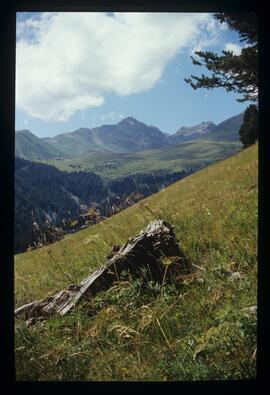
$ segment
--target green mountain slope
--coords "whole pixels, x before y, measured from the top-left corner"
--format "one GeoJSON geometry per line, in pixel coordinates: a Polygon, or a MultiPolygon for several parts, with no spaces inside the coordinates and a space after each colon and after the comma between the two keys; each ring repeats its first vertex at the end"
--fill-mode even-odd
{"type": "Polygon", "coordinates": [[[96,135],[92,133],[91,129],[85,128],[80,128],[73,132],[60,134],[54,137],[48,138],[43,138],[42,140],[51,146],[57,149],[61,149],[65,154],[65,158],[72,158],[82,154],[88,150],[91,152],[111,152],[96,135]]]}
{"type": "Polygon", "coordinates": [[[106,186],[103,181],[98,175],[88,172],[74,172],[70,173],[62,172],[52,166],[37,162],[33,162],[20,158],[15,157],[15,208],[14,251],[19,252],[24,251],[35,242],[37,243],[40,236],[40,231],[45,232],[46,228],[51,224],[64,227],[65,221],[77,218],[81,212],[80,205],[89,203],[95,201],[107,201],[108,194],[106,186]],[[33,225],[34,222],[37,226],[33,225]]]}
{"type": "Polygon", "coordinates": [[[243,121],[243,114],[245,113],[241,113],[228,119],[224,121],[219,124],[209,133],[205,135],[205,139],[207,140],[222,141],[239,141],[239,131],[243,121]]]}
{"type": "Polygon", "coordinates": [[[85,213],[86,207],[91,208],[94,204],[100,215],[108,217],[114,212],[122,209],[127,196],[136,193],[142,198],[156,192],[160,189],[184,177],[187,173],[181,172],[168,173],[164,171],[143,172],[119,178],[108,182],[95,173],[82,171],[62,172],[54,166],[43,163],[29,161],[15,156],[15,218],[14,249],[16,253],[24,251],[30,246],[50,242],[48,231],[52,225],[60,227],[62,231],[68,232],[72,231],[70,224],[75,221],[79,227],[85,224],[81,215],[85,213]]]}
{"type": "Polygon", "coordinates": [[[194,263],[206,269],[196,277],[170,285],[165,283],[161,286],[150,282],[145,284],[128,277],[119,279],[110,290],[102,292],[90,301],[85,301],[69,315],[62,317],[54,317],[33,327],[26,327],[24,320],[16,320],[15,344],[17,380],[95,380],[100,381],[151,380],[207,380],[250,379],[256,377],[256,315],[251,307],[257,304],[257,203],[258,161],[257,144],[225,160],[210,166],[176,183],[112,217],[92,227],[79,232],[45,248],[17,255],[15,259],[15,302],[16,306],[44,297],[73,283],[80,281],[104,262],[113,245],[124,243],[128,237],[135,236],[151,219],[162,218],[171,221],[182,248],[194,263]]]}
{"type": "Polygon", "coordinates": [[[45,160],[59,158],[64,158],[62,151],[48,144],[41,139],[40,139],[28,130],[22,130],[16,131],[15,140],[15,154],[17,157],[34,160],[45,160]]]}
{"type": "Polygon", "coordinates": [[[243,113],[238,114],[238,115],[231,117],[217,125],[212,122],[202,122],[201,124],[190,127],[181,127],[175,134],[168,136],[168,141],[173,145],[181,143],[185,141],[192,141],[200,139],[207,141],[239,142],[239,131],[243,121],[243,113]]]}

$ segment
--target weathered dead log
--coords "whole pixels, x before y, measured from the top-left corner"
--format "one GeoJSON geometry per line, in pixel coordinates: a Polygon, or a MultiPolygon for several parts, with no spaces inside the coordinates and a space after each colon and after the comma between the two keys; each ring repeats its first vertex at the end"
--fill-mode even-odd
{"type": "Polygon", "coordinates": [[[64,315],[72,309],[83,297],[86,298],[92,297],[101,290],[109,288],[113,282],[120,279],[120,276],[123,271],[128,271],[134,276],[141,276],[144,269],[144,275],[155,281],[164,281],[165,274],[168,279],[176,276],[174,275],[189,274],[197,270],[194,266],[180,249],[171,225],[163,220],[151,221],[151,223],[135,237],[130,239],[110,258],[104,265],[82,281],[79,285],[71,285],[66,289],[44,299],[33,302],[20,307],[15,310],[15,316],[24,315],[27,320],[32,323],[39,319],[45,319],[54,314],[64,315]],[[166,260],[169,256],[172,259],[166,260]]]}

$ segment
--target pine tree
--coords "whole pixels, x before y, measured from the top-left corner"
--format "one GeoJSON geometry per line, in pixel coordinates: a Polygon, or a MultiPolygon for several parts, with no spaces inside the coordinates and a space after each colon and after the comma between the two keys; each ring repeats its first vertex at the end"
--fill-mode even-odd
{"type": "Polygon", "coordinates": [[[244,116],[243,123],[239,131],[240,139],[243,145],[243,148],[246,148],[255,143],[258,139],[258,110],[256,105],[249,105],[245,111],[244,116]]]}
{"type": "Polygon", "coordinates": [[[238,13],[236,14],[224,13],[215,14],[215,18],[222,23],[226,22],[231,30],[237,31],[241,41],[246,43],[245,47],[241,51],[240,55],[236,55],[231,51],[223,51],[221,56],[215,53],[208,51],[196,51],[195,53],[200,59],[191,57],[193,65],[204,66],[212,73],[210,77],[203,74],[199,77],[191,74],[191,78],[186,78],[185,81],[191,85],[194,89],[202,88],[211,89],[218,87],[222,87],[229,91],[233,91],[242,95],[242,97],[236,100],[243,102],[248,100],[256,102],[258,98],[258,48],[257,25],[257,14],[253,13],[238,13]]]}

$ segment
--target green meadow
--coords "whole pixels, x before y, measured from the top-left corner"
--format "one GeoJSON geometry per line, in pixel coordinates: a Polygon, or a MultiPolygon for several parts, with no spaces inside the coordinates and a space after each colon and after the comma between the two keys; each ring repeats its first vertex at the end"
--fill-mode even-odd
{"type": "MultiPolygon", "coordinates": [[[[21,319],[16,319],[15,335],[16,373],[18,380],[161,381],[249,379],[256,377],[256,339],[257,333],[256,314],[247,308],[257,305],[257,251],[258,149],[257,144],[226,159],[210,165],[94,226],[84,229],[53,244],[15,256],[15,307],[47,296],[73,283],[77,283],[104,263],[113,245],[124,243],[128,237],[133,237],[153,219],[164,219],[172,224],[180,246],[193,262],[205,269],[196,276],[178,283],[170,284],[165,282],[161,285],[150,281],[146,283],[139,279],[133,279],[127,273],[107,291],[100,292],[91,300],[78,305],[71,313],[63,317],[54,317],[30,327],[21,319]]],[[[149,159],[162,169],[162,162],[176,170],[180,169],[185,156],[187,161],[190,144],[200,144],[198,141],[186,145],[185,155],[177,160],[177,148],[156,153],[132,154],[136,159],[129,161],[124,159],[121,167],[123,176],[147,167],[149,159]]],[[[85,168],[91,169],[95,162],[85,160],[85,168]]],[[[201,144],[197,158],[202,158],[204,148],[201,144]]],[[[113,177],[113,170],[107,171],[107,178],[113,177]]],[[[217,143],[212,143],[213,149],[217,149],[217,143]]]]}
{"type": "Polygon", "coordinates": [[[143,173],[160,170],[164,170],[170,173],[184,170],[191,165],[199,166],[203,166],[208,162],[215,162],[233,154],[240,150],[241,146],[240,141],[231,142],[223,141],[196,140],[182,143],[175,146],[170,146],[165,148],[125,154],[105,153],[97,153],[85,154],[73,159],[59,160],[48,160],[44,162],[54,166],[63,171],[72,171],[76,170],[87,171],[92,171],[109,180],[138,173],[143,173]],[[108,162],[116,166],[107,165],[108,162]]]}

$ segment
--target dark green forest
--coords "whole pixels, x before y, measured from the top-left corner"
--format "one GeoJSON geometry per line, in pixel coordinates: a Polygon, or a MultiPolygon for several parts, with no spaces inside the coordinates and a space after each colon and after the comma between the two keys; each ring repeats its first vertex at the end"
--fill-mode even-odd
{"type": "Polygon", "coordinates": [[[63,172],[52,166],[42,163],[30,161],[15,157],[15,240],[14,247],[15,253],[24,251],[29,247],[54,241],[65,233],[71,232],[78,229],[85,224],[84,216],[85,208],[94,207],[99,213],[101,217],[107,217],[127,206],[126,202],[136,202],[129,198],[130,194],[138,193],[142,198],[157,192],[164,187],[182,178],[189,173],[197,170],[192,168],[185,171],[170,173],[163,170],[145,174],[141,173],[120,178],[110,181],[106,181],[99,176],[92,172],[77,171],[71,172],[63,172]],[[78,227],[70,226],[75,220],[78,227]]]}
{"type": "Polygon", "coordinates": [[[68,173],[62,172],[52,166],[29,161],[16,157],[15,164],[15,252],[19,252],[24,250],[35,241],[42,232],[46,232],[49,224],[64,226],[63,220],[67,219],[71,220],[79,216],[80,212],[80,202],[100,201],[106,197],[106,188],[101,178],[93,173],[76,172],[72,173],[68,173]],[[80,200],[77,200],[71,195],[78,196],[80,200]]]}

